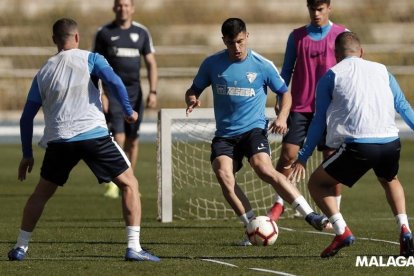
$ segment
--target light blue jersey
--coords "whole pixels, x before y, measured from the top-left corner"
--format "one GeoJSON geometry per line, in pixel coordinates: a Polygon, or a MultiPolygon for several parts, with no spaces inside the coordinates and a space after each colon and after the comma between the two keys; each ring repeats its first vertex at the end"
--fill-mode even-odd
{"type": "Polygon", "coordinates": [[[232,62],[226,49],[205,59],[201,65],[192,85],[191,89],[200,95],[204,89],[211,85],[212,87],[214,99],[214,108],[216,123],[216,136],[221,137],[231,137],[239,135],[256,128],[266,129],[267,125],[267,120],[265,116],[265,106],[267,98],[267,87],[277,94],[282,94],[288,91],[288,89],[280,75],[277,69],[272,62],[253,51],[249,50],[246,58],[242,61],[238,62],[232,62]]]}

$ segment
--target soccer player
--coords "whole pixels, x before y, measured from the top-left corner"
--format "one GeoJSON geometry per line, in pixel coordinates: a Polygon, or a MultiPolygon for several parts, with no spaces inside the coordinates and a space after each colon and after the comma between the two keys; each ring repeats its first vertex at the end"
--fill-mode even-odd
{"type": "MultiPolygon", "coordinates": [[[[101,27],[97,32],[94,44],[94,51],[103,55],[108,61],[115,71],[120,77],[127,88],[129,99],[134,110],[138,112],[139,117],[138,121],[132,124],[126,124],[123,118],[122,107],[116,99],[111,93],[105,93],[103,97],[108,99],[108,121],[111,131],[119,145],[123,148],[131,162],[131,168],[135,168],[138,156],[139,144],[139,130],[144,114],[144,105],[143,94],[141,89],[140,78],[141,56],[143,57],[147,70],[149,86],[149,92],[146,104],[148,108],[155,108],[157,103],[157,65],[154,53],[155,51],[150,33],[146,27],[132,20],[132,16],[135,10],[133,0],[115,0],[113,8],[115,15],[114,21],[101,27]]],[[[117,186],[109,182],[106,186],[105,196],[113,198],[117,198],[119,194],[117,186]]]]}
{"type": "Polygon", "coordinates": [[[59,186],[63,186],[67,180],[71,170],[80,160],[84,160],[95,175],[99,183],[113,181],[119,186],[122,192],[122,206],[128,240],[128,244],[124,260],[139,261],[160,261],[157,257],[141,249],[140,238],[141,204],[139,194],[138,183],[128,160],[123,152],[109,135],[102,108],[99,90],[95,87],[91,80],[91,75],[96,76],[104,81],[110,91],[120,102],[127,122],[133,123],[138,119],[138,115],[130,105],[125,87],[102,55],[79,49],[79,34],[77,24],[74,20],[64,18],[56,21],[53,26],[53,40],[57,47],[58,53],[52,57],[45,63],[34,77],[20,121],[23,156],[18,169],[18,179],[22,181],[26,179],[26,174],[31,172],[34,164],[32,149],[33,120],[39,109],[43,108],[45,128],[40,144],[46,147],[46,151],[41,169],[41,176],[37,186],[28,200],[24,209],[21,227],[16,244],[8,254],[9,260],[22,261],[25,257],[31,236],[47,202],[53,195],[59,186]]]}
{"type": "MultiPolygon", "coordinates": [[[[288,86],[291,80],[291,85],[292,101],[292,105],[287,123],[289,131],[283,136],[281,151],[276,167],[277,170],[288,177],[291,172],[291,164],[296,160],[298,152],[304,141],[307,131],[315,110],[315,91],[316,85],[320,77],[331,67],[336,64],[334,53],[334,42],[337,35],[345,30],[345,27],[332,23],[329,19],[331,11],[330,0],[307,0],[307,4],[310,20],[309,24],[294,30],[290,35],[287,42],[286,50],[281,75],[288,86]]],[[[275,202],[268,214],[276,222],[284,211],[284,205],[283,200],[280,196],[276,195],[275,202]]],[[[317,148],[322,151],[324,158],[328,157],[334,150],[325,146],[323,138],[317,148]]],[[[340,203],[341,195],[340,185],[337,188],[337,195],[338,207],[340,203]]]]}
{"type": "Polygon", "coordinates": [[[305,143],[299,154],[298,160],[293,166],[294,173],[301,177],[304,172],[306,162],[322,136],[326,126],[327,131],[326,142],[328,146],[338,149],[313,172],[309,180],[309,187],[310,193],[321,210],[328,216],[336,234],[332,243],[321,253],[321,257],[327,257],[334,256],[340,249],[353,243],[355,239],[338,208],[335,199],[335,186],[340,183],[352,187],[368,170],[373,169],[379,181],[384,188],[387,200],[395,217],[400,235],[400,255],[407,257],[414,255],[413,237],[410,229],[406,212],[404,189],[397,177],[401,146],[395,119],[395,110],[399,113],[405,122],[414,130],[414,111],[405,97],[393,75],[389,73],[384,65],[362,59],[363,51],[358,36],[351,32],[344,32],[337,37],[335,43],[335,52],[338,64],[331,68],[319,81],[316,93],[316,111],[310,126],[305,143]]]}
{"type": "Polygon", "coordinates": [[[185,94],[185,101],[187,105],[187,116],[200,104],[199,97],[205,88],[211,85],[213,93],[216,128],[215,137],[212,142],[211,162],[213,170],[221,187],[223,195],[245,226],[255,215],[248,199],[236,182],[235,173],[241,169],[243,158],[247,157],[249,163],[259,177],[264,181],[272,185],[277,192],[306,218],[307,222],[317,229],[322,230],[327,222],[326,217],[315,213],[294,185],[290,184],[284,175],[276,171],[271,162],[267,131],[283,134],[287,131],[286,121],[291,103],[291,95],[273,63],[252,50],[247,48],[248,34],[245,23],[239,18],[228,18],[222,25],[221,31],[226,49],[206,58],[201,65],[192,85],[185,94]],[[267,87],[281,97],[281,106],[279,116],[269,125],[264,113],[267,96],[267,87]]]}

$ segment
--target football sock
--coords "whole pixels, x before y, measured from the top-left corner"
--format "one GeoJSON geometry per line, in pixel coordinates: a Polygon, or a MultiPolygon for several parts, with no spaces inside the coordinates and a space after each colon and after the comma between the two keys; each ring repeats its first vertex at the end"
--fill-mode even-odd
{"type": "Polygon", "coordinates": [[[131,248],[136,251],[139,252],[142,250],[140,243],[140,226],[128,226],[126,227],[128,242],[128,248],[131,248]]]}
{"type": "Polygon", "coordinates": [[[336,234],[337,235],[341,235],[345,232],[345,228],[347,225],[341,213],[337,213],[330,217],[329,220],[331,223],[336,234]]]}
{"type": "Polygon", "coordinates": [[[15,248],[22,248],[26,253],[28,249],[28,245],[31,238],[32,232],[28,232],[20,229],[16,244],[14,247],[15,248]]]}
{"type": "Polygon", "coordinates": [[[254,211],[252,210],[247,211],[244,215],[239,216],[240,221],[241,220],[245,227],[246,227],[249,223],[255,216],[254,211]]]}
{"type": "Polygon", "coordinates": [[[398,231],[400,231],[403,224],[404,225],[405,225],[410,232],[412,231],[410,230],[409,226],[407,214],[399,214],[395,216],[396,222],[398,227],[398,231]]]}
{"type": "Polygon", "coordinates": [[[278,203],[282,205],[283,206],[284,205],[284,201],[282,197],[280,195],[276,194],[275,197],[275,202],[273,203],[278,203]]]}
{"type": "Polygon", "coordinates": [[[306,200],[303,196],[300,196],[294,200],[291,205],[297,211],[304,217],[313,212],[314,212],[306,200]]]}

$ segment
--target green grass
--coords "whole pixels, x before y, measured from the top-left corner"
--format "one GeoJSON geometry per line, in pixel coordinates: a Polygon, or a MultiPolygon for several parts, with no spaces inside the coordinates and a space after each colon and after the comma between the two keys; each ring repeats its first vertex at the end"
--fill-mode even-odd
{"type": "MultiPolygon", "coordinates": [[[[14,244],[19,227],[22,210],[27,198],[37,183],[43,152],[35,148],[35,169],[25,182],[17,181],[17,167],[20,160],[20,147],[16,145],[0,145],[0,263],[0,275],[172,275],[256,275],[265,274],[251,269],[258,268],[300,275],[367,275],[371,274],[386,275],[412,275],[413,267],[403,268],[360,268],[355,267],[356,257],[360,255],[390,256],[398,254],[399,248],[398,244],[369,240],[376,239],[397,242],[398,236],[392,215],[386,203],[383,192],[372,173],[367,174],[353,189],[344,189],[342,212],[357,238],[356,245],[341,251],[335,258],[324,260],[319,257],[321,250],[330,243],[332,236],[315,233],[302,219],[282,219],[278,224],[281,230],[278,240],[274,246],[238,248],[232,244],[243,237],[243,230],[238,220],[214,221],[177,221],[167,224],[162,224],[156,220],[157,193],[155,153],[155,144],[142,144],[140,150],[140,160],[136,171],[139,178],[143,205],[142,235],[141,239],[142,245],[162,258],[161,263],[132,263],[122,261],[126,245],[125,232],[121,215],[120,200],[112,200],[102,197],[103,187],[98,185],[93,175],[83,163],[76,167],[65,187],[59,190],[49,203],[34,233],[27,259],[23,262],[8,262],[6,256],[8,251],[14,244]],[[219,261],[235,265],[235,267],[207,261],[205,259],[219,261]]],[[[399,176],[405,186],[409,215],[414,214],[414,188],[412,184],[412,157],[414,153],[414,142],[404,141],[399,176]]]]}

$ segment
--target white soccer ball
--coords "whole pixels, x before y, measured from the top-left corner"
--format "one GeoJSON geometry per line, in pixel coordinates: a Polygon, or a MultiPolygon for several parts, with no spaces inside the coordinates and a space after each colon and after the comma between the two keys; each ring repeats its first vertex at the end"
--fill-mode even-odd
{"type": "Polygon", "coordinates": [[[278,237],[278,228],[276,223],[267,216],[258,216],[251,220],[251,222],[247,225],[246,229],[246,233],[250,241],[254,245],[260,245],[264,246],[271,245],[275,243],[278,237]]]}

